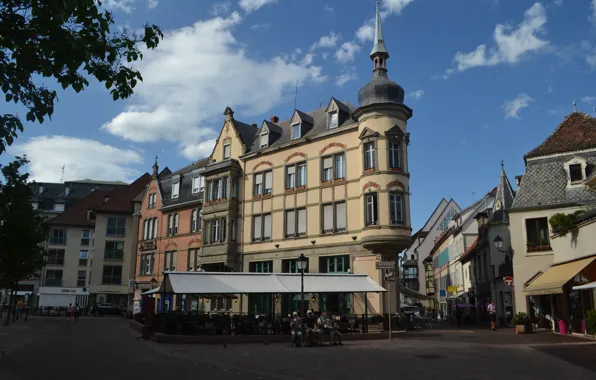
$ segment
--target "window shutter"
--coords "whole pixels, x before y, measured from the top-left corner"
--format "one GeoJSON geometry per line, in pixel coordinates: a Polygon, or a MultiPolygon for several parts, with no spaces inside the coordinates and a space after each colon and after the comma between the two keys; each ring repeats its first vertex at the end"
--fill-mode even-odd
{"type": "Polygon", "coordinates": [[[272,228],[272,218],[271,214],[268,214],[264,216],[264,226],[263,237],[266,238],[271,238],[272,228]]]}
{"type": "Polygon", "coordinates": [[[263,177],[262,173],[260,173],[255,175],[255,184],[258,185],[262,184],[263,177]]]}
{"type": "Polygon", "coordinates": [[[291,166],[287,167],[287,173],[290,174],[295,174],[295,166],[291,166]]]}
{"type": "Polygon", "coordinates": [[[323,165],[324,169],[327,169],[332,168],[333,163],[333,159],[332,157],[328,157],[323,159],[323,165]]]}
{"type": "Polygon", "coordinates": [[[333,228],[333,205],[325,205],[323,208],[323,217],[324,221],[323,228],[325,230],[332,230],[333,228]]]}
{"type": "Polygon", "coordinates": [[[188,270],[194,269],[195,268],[196,250],[189,250],[189,259],[188,270]]]}
{"type": "Polygon", "coordinates": [[[291,210],[293,211],[287,211],[286,214],[286,235],[290,236],[295,235],[296,231],[296,226],[295,211],[291,210]]]}
{"type": "Polygon", "coordinates": [[[336,206],[336,228],[339,229],[344,229],[345,231],[346,225],[346,204],[344,203],[337,203],[336,206]]]}
{"type": "Polygon", "coordinates": [[[272,172],[268,172],[266,173],[265,174],[265,189],[272,189],[272,172]]]}
{"type": "Polygon", "coordinates": [[[298,186],[305,186],[306,184],[306,164],[302,164],[300,165],[299,166],[299,172],[298,170],[299,175],[298,186]]]}
{"type": "Polygon", "coordinates": [[[336,169],[335,178],[337,179],[341,178],[345,178],[345,172],[344,155],[342,154],[336,156],[336,169]]]}
{"type": "Polygon", "coordinates": [[[299,210],[298,211],[298,234],[306,234],[306,209],[301,209],[299,210]]]}
{"type": "Polygon", "coordinates": [[[261,216],[255,216],[253,220],[253,239],[260,239],[262,235],[261,233],[262,229],[262,225],[261,216]]]}
{"type": "Polygon", "coordinates": [[[153,231],[154,233],[153,238],[157,238],[158,232],[158,220],[156,217],[154,220],[154,231],[153,231]]]}

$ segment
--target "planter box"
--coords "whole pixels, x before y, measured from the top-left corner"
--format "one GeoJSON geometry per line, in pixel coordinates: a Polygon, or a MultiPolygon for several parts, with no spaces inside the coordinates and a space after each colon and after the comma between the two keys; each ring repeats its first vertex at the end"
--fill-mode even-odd
{"type": "Polygon", "coordinates": [[[533,332],[532,327],[531,325],[516,325],[516,329],[515,330],[517,334],[528,334],[533,332]]]}

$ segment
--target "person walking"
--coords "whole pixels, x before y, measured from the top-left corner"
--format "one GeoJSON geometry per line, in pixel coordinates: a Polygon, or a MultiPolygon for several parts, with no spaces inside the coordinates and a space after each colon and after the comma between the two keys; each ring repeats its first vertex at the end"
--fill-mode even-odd
{"type": "Polygon", "coordinates": [[[68,306],[66,311],[67,315],[67,321],[71,322],[73,311],[72,303],[69,303],[69,306],[68,306]]]}
{"type": "Polygon", "coordinates": [[[494,332],[496,329],[496,308],[493,301],[491,301],[489,305],[487,307],[487,311],[489,315],[490,319],[491,323],[490,321],[491,328],[494,332]]]}
{"type": "Polygon", "coordinates": [[[74,317],[75,322],[78,322],[79,320],[80,315],[81,311],[80,307],[78,303],[76,303],[73,309],[74,317]]]}

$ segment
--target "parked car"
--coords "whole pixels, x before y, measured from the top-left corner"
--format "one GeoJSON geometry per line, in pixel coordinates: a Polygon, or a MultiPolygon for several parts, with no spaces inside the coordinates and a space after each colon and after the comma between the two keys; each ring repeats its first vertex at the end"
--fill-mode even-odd
{"type": "Polygon", "coordinates": [[[121,315],[122,311],[121,307],[115,304],[109,303],[98,303],[91,308],[91,314],[95,316],[106,315],[121,315]]]}
{"type": "Polygon", "coordinates": [[[420,312],[420,308],[417,306],[404,306],[403,308],[402,306],[402,311],[408,316],[419,318],[421,316],[420,312]]]}

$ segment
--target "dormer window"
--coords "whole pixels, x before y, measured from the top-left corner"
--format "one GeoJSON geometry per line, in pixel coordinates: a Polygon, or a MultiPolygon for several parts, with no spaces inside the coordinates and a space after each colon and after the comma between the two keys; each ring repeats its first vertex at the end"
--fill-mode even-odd
{"type": "Polygon", "coordinates": [[[71,188],[67,187],[65,189],[65,197],[69,195],[70,191],[70,189],[71,188]]]}
{"type": "Polygon", "coordinates": [[[336,111],[332,112],[331,111],[328,115],[328,128],[331,129],[338,127],[338,112],[336,111]]]}
{"type": "Polygon", "coordinates": [[[260,135],[260,148],[264,148],[268,147],[269,141],[269,136],[268,132],[265,132],[260,135]]]}
{"type": "Polygon", "coordinates": [[[571,183],[573,183],[580,182],[584,180],[583,170],[582,169],[582,165],[580,164],[572,164],[570,165],[569,166],[569,175],[571,183]]]}
{"type": "Polygon", "coordinates": [[[292,125],[292,140],[299,139],[301,136],[301,124],[300,123],[292,125]]]}
{"type": "Polygon", "coordinates": [[[179,196],[179,191],[180,183],[178,182],[172,184],[172,199],[177,199],[179,196]]]}
{"type": "Polygon", "coordinates": [[[567,173],[567,187],[570,188],[582,187],[587,176],[586,174],[587,170],[587,164],[585,158],[576,156],[569,160],[564,163],[564,167],[567,173]]]}

